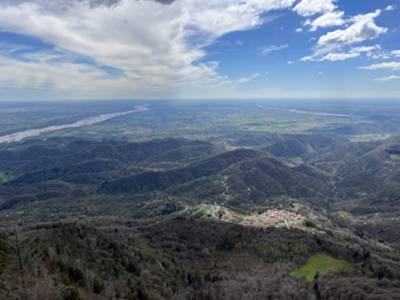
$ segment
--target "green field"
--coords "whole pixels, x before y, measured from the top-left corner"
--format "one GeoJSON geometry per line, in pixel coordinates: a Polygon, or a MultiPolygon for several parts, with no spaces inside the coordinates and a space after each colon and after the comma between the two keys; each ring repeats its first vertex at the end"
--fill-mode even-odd
{"type": "Polygon", "coordinates": [[[293,271],[291,275],[296,278],[301,278],[305,277],[308,282],[312,281],[317,273],[317,272],[322,275],[329,271],[334,271],[341,272],[339,271],[350,272],[353,268],[353,263],[343,260],[336,259],[324,253],[320,253],[309,258],[307,263],[293,271]]]}

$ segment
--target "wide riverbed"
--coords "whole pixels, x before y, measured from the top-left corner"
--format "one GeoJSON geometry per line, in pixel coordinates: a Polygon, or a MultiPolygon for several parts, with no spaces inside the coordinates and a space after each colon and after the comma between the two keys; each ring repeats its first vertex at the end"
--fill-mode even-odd
{"type": "Polygon", "coordinates": [[[148,108],[144,106],[136,106],[135,109],[127,111],[105,114],[100,115],[86,118],[73,123],[60,125],[55,125],[42,128],[27,130],[22,131],[11,134],[0,136],[0,143],[6,143],[17,142],[30,137],[38,136],[42,134],[65,129],[78,128],[80,127],[93,125],[102,122],[118,117],[127,115],[129,114],[143,112],[148,110],[148,108]]]}

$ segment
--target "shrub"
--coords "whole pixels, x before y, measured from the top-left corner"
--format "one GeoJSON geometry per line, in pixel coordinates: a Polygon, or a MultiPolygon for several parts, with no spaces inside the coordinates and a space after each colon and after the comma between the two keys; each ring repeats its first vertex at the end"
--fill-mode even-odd
{"type": "Polygon", "coordinates": [[[81,300],[81,298],[78,290],[72,287],[68,287],[62,291],[62,297],[60,297],[64,300],[81,300]]]}
{"type": "Polygon", "coordinates": [[[93,282],[93,291],[95,294],[99,294],[103,291],[105,287],[104,286],[104,282],[96,277],[93,282]]]}

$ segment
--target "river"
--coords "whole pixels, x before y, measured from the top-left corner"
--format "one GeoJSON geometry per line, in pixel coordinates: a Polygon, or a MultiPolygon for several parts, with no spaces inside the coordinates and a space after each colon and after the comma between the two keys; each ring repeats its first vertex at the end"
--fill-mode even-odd
{"type": "Polygon", "coordinates": [[[38,136],[45,133],[67,129],[76,128],[93,125],[102,122],[118,117],[127,115],[129,114],[143,112],[148,110],[148,108],[144,106],[137,106],[132,110],[126,111],[113,113],[103,114],[95,116],[82,119],[73,123],[60,125],[55,125],[42,128],[26,130],[2,136],[0,136],[0,143],[7,143],[18,142],[26,138],[38,136]]]}

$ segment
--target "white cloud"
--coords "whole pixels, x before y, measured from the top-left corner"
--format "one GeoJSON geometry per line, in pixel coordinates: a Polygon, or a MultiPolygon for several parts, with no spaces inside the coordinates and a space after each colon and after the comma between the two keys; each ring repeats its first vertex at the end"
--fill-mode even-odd
{"type": "Polygon", "coordinates": [[[254,80],[259,77],[260,77],[260,74],[259,73],[255,73],[251,75],[246,77],[242,77],[238,79],[237,78],[237,83],[241,84],[248,83],[254,80]]]}
{"type": "Polygon", "coordinates": [[[336,6],[332,0],[301,0],[294,8],[293,10],[300,15],[306,17],[311,16],[317,14],[324,13],[332,11],[336,9],[336,6]]]}
{"type": "Polygon", "coordinates": [[[310,31],[315,31],[319,28],[325,28],[329,27],[340,26],[344,24],[345,20],[343,19],[344,13],[345,12],[337,11],[331,11],[333,12],[328,12],[320,16],[314,20],[312,20],[308,19],[305,23],[306,26],[311,26],[310,31]]]}
{"type": "Polygon", "coordinates": [[[264,47],[261,51],[261,54],[266,55],[268,55],[274,52],[280,51],[285,49],[288,48],[288,45],[286,44],[282,45],[272,45],[264,47]]]}
{"type": "Polygon", "coordinates": [[[371,64],[371,65],[359,67],[360,69],[371,70],[385,69],[396,70],[400,70],[400,62],[382,62],[384,63],[371,64]]]}
{"type": "Polygon", "coordinates": [[[376,78],[375,81],[387,82],[395,80],[400,80],[400,76],[396,75],[393,75],[389,76],[380,78],[376,78]]]}
{"type": "Polygon", "coordinates": [[[394,11],[396,8],[396,6],[394,5],[388,5],[385,9],[385,11],[394,11]]]}
{"type": "Polygon", "coordinates": [[[101,84],[107,84],[107,74],[97,69],[87,65],[79,65],[65,62],[54,65],[46,62],[52,58],[47,58],[45,52],[41,57],[37,53],[38,59],[34,61],[17,61],[13,59],[2,56],[0,56],[0,65],[2,65],[2,72],[0,72],[0,83],[2,87],[40,89],[58,89],[62,90],[67,89],[73,86],[85,92],[89,89],[91,85],[98,81],[101,84]],[[54,81],[52,78],[61,78],[64,80],[54,81]],[[76,75],[84,72],[85,76],[78,76],[76,75]]]}
{"type": "Polygon", "coordinates": [[[0,54],[3,55],[11,55],[16,53],[20,51],[31,50],[32,50],[32,47],[26,46],[26,45],[10,44],[0,42],[0,54]]]}
{"type": "Polygon", "coordinates": [[[361,54],[356,52],[342,53],[338,52],[340,53],[330,53],[321,58],[320,61],[326,61],[324,60],[333,61],[341,61],[357,57],[361,55],[361,54]]]}
{"type": "Polygon", "coordinates": [[[309,61],[314,61],[315,60],[313,56],[304,56],[306,57],[302,57],[301,60],[302,61],[306,62],[309,61]]]}
{"type": "Polygon", "coordinates": [[[362,42],[367,40],[371,40],[376,38],[380,35],[387,32],[387,28],[377,26],[375,23],[375,18],[379,16],[381,12],[380,10],[376,10],[375,12],[367,14],[354,16],[351,20],[352,24],[349,27],[330,32],[320,37],[318,41],[318,45],[321,46],[332,45],[338,47],[345,45],[349,45],[362,42]]]}
{"type": "Polygon", "coordinates": [[[355,47],[351,48],[350,52],[363,53],[369,53],[375,50],[380,50],[381,48],[381,46],[379,45],[376,45],[372,46],[365,46],[355,47]]]}
{"type": "MultiPolygon", "coordinates": [[[[324,60],[335,61],[342,61],[348,59],[357,57],[364,53],[369,57],[376,58],[387,58],[387,53],[378,46],[360,47],[345,49],[355,44],[375,39],[380,35],[387,32],[387,28],[381,27],[375,24],[375,20],[381,13],[380,9],[374,12],[361,15],[357,15],[346,20],[343,19],[343,14],[335,11],[327,14],[337,15],[340,20],[338,24],[343,21],[344,28],[329,32],[319,37],[317,44],[313,47],[313,54],[302,58],[302,61],[320,61],[324,60]]],[[[304,24],[311,26],[311,30],[321,27],[322,23],[313,27],[313,21],[309,21],[304,24]]]]}
{"type": "Polygon", "coordinates": [[[376,45],[372,46],[367,46],[353,47],[348,50],[349,51],[343,52],[331,52],[327,54],[325,54],[321,56],[309,56],[302,59],[304,61],[342,61],[361,56],[362,54],[366,54],[368,56],[372,56],[379,55],[378,51],[382,50],[381,49],[380,45],[376,45]]]}
{"type": "Polygon", "coordinates": [[[170,93],[184,93],[184,90],[194,90],[193,86],[200,86],[197,90],[204,90],[205,85],[212,87],[227,79],[217,73],[217,63],[209,62],[204,64],[205,53],[203,48],[222,35],[230,32],[250,29],[265,23],[264,13],[273,10],[290,8],[296,0],[212,0],[208,1],[198,0],[175,1],[168,5],[163,5],[156,1],[106,0],[67,1],[33,0],[29,1],[17,0],[0,2],[0,30],[32,36],[52,45],[63,52],[63,61],[54,58],[59,52],[37,54],[38,57],[30,57],[31,62],[21,62],[0,53],[2,62],[1,87],[9,84],[14,87],[35,86],[48,86],[65,89],[75,92],[80,88],[85,93],[91,93],[95,96],[109,94],[115,97],[132,97],[151,94],[152,90],[166,96],[170,93]],[[84,65],[70,61],[66,62],[69,53],[86,58],[94,63],[84,65]],[[120,70],[122,76],[110,77],[100,66],[105,66],[120,70]],[[36,75],[34,81],[32,73],[36,75]]]}
{"type": "Polygon", "coordinates": [[[400,57],[400,50],[393,50],[395,51],[391,51],[391,54],[396,57],[400,57]]]}

